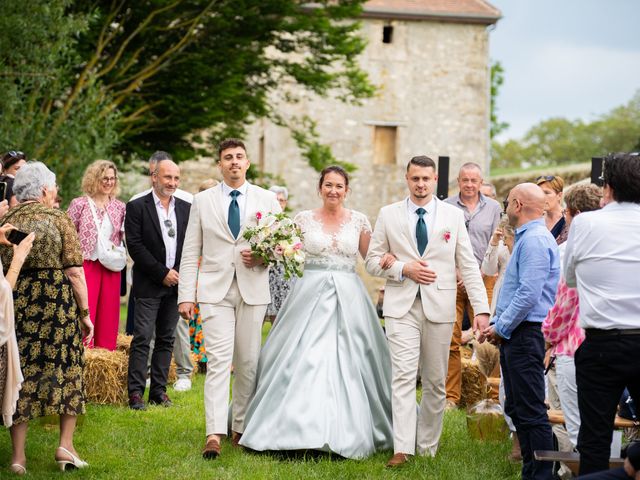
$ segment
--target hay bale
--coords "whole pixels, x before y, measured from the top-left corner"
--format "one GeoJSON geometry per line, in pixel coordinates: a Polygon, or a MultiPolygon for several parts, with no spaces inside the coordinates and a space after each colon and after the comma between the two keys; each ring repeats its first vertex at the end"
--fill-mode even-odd
{"type": "MultiPolygon", "coordinates": [[[[177,382],[177,366],[175,362],[175,359],[172,354],[171,362],[169,369],[167,381],[167,385],[177,382]]],[[[195,355],[192,353],[190,356],[193,367],[191,374],[191,379],[193,379],[198,372],[198,363],[195,355]]]]}
{"type": "Polygon", "coordinates": [[[459,404],[462,407],[471,406],[486,398],[487,394],[486,377],[480,372],[479,363],[477,360],[462,358],[462,375],[461,396],[459,404]]]}
{"type": "Polygon", "coordinates": [[[85,357],[84,380],[86,396],[88,401],[92,403],[122,405],[127,403],[127,381],[128,355],[122,351],[118,350],[113,351],[97,348],[92,349],[85,349],[85,357]]]}
{"type": "Polygon", "coordinates": [[[500,353],[498,347],[495,346],[486,341],[481,344],[474,340],[473,345],[475,356],[479,363],[479,367],[482,374],[486,377],[490,377],[499,375],[499,371],[500,353]]]}
{"type": "Polygon", "coordinates": [[[128,355],[129,355],[130,347],[131,342],[133,337],[122,333],[119,333],[117,337],[116,346],[116,350],[122,351],[128,355]]]}
{"type": "Polygon", "coordinates": [[[470,359],[473,355],[473,349],[468,345],[464,345],[460,346],[460,354],[462,359],[470,359]]]}

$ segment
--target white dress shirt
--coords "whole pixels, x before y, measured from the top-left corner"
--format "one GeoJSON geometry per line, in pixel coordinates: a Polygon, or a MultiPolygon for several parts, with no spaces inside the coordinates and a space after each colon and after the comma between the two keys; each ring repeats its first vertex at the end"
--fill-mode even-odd
{"type": "Polygon", "coordinates": [[[418,208],[424,208],[426,212],[423,217],[427,228],[428,239],[430,240],[433,233],[433,226],[435,221],[436,209],[436,202],[435,197],[432,197],[431,201],[424,206],[420,207],[412,202],[409,196],[406,201],[407,205],[407,213],[410,230],[413,242],[417,247],[416,230],[417,224],[419,217],[416,212],[418,208]]]}
{"type": "Polygon", "coordinates": [[[172,195],[169,205],[168,213],[162,204],[160,199],[152,189],[152,193],[159,221],[166,252],[165,266],[170,269],[174,267],[176,258],[177,240],[177,220],[175,212],[175,199],[172,195]],[[171,238],[168,233],[171,228],[173,228],[174,234],[171,238]],[[171,227],[164,224],[167,219],[171,222],[171,227]]]}
{"type": "Polygon", "coordinates": [[[637,282],[640,269],[640,205],[633,203],[620,203],[614,202],[597,211],[582,213],[572,220],[564,258],[564,273],[567,285],[578,289],[580,310],[580,324],[582,328],[609,329],[640,329],[640,289],[637,282]]]}
{"type": "Polygon", "coordinates": [[[236,198],[239,206],[240,216],[240,226],[242,227],[244,221],[246,201],[247,194],[249,182],[245,181],[239,188],[230,188],[223,180],[221,189],[222,199],[223,203],[222,203],[225,216],[225,220],[228,224],[228,212],[232,199],[230,193],[234,190],[240,191],[240,195],[236,198]]]}

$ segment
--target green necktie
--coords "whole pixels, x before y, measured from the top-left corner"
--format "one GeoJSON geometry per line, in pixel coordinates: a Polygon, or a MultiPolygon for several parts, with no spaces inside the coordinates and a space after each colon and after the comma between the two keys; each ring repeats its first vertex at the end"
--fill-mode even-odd
{"type": "Polygon", "coordinates": [[[231,231],[234,237],[237,238],[240,231],[240,212],[237,197],[241,194],[238,190],[234,190],[229,193],[232,199],[229,206],[228,215],[228,224],[231,231]]]}
{"type": "Polygon", "coordinates": [[[419,216],[416,226],[416,234],[417,244],[418,250],[421,256],[422,256],[426,248],[428,241],[428,237],[426,224],[423,218],[427,211],[423,208],[418,208],[415,213],[419,216]]]}

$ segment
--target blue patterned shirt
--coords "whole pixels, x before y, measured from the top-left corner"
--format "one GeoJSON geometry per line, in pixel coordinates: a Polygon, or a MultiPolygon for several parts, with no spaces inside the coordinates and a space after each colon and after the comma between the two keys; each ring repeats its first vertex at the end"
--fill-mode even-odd
{"type": "Polygon", "coordinates": [[[557,285],[559,279],[560,269],[558,248],[555,240],[546,227],[543,219],[536,219],[525,224],[516,229],[514,248],[509,262],[506,269],[503,283],[499,293],[496,309],[496,314],[492,320],[497,334],[504,339],[510,339],[512,333],[522,321],[542,322],[554,303],[557,285]]]}

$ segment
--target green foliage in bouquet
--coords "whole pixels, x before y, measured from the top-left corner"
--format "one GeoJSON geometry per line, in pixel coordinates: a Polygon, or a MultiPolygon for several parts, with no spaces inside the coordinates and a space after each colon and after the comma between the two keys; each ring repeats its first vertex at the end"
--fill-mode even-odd
{"type": "Polygon", "coordinates": [[[283,268],[285,278],[289,279],[293,275],[300,277],[303,275],[303,268],[305,257],[303,249],[303,237],[300,228],[284,213],[267,213],[257,212],[256,217],[257,225],[246,229],[243,236],[250,244],[253,255],[262,259],[266,265],[274,266],[279,265],[283,268]]]}

